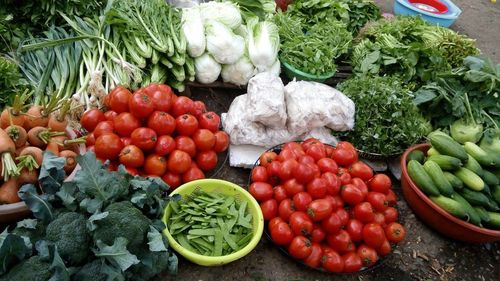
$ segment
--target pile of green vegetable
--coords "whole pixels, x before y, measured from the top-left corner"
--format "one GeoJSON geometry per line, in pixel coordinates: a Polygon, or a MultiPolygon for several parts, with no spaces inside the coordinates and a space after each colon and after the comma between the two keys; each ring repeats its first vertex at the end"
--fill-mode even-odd
{"type": "Polygon", "coordinates": [[[422,115],[418,109],[413,103],[414,94],[396,77],[373,77],[364,76],[360,77],[351,77],[336,87],[355,102],[356,108],[355,123],[354,130],[344,133],[340,136],[345,137],[359,149],[366,152],[388,155],[399,154],[409,146],[417,142],[431,130],[430,124],[422,115]]]}
{"type": "Polygon", "coordinates": [[[65,175],[63,168],[66,161],[49,153],[45,153],[39,179],[40,187],[43,193],[39,194],[36,187],[30,183],[20,188],[19,195],[32,211],[35,219],[26,219],[17,223],[15,229],[6,229],[0,236],[1,281],[35,280],[148,280],[165,270],[176,274],[177,266],[177,257],[168,249],[166,240],[161,233],[165,226],[160,220],[165,204],[170,198],[166,196],[167,187],[161,179],[136,177],[129,175],[122,166],[117,172],[109,172],[106,166],[96,159],[94,153],[90,152],[82,156],[78,156],[77,160],[81,168],[73,179],[64,181],[65,175]]]}
{"type": "Polygon", "coordinates": [[[0,108],[3,108],[7,104],[11,104],[16,96],[20,96],[28,87],[27,82],[23,77],[17,66],[16,62],[9,58],[0,56],[0,108]]]}
{"type": "Polygon", "coordinates": [[[234,197],[218,193],[206,192],[200,189],[193,192],[182,201],[170,203],[172,213],[169,219],[168,226],[169,231],[176,241],[183,247],[191,251],[202,255],[211,256],[221,256],[228,255],[239,250],[247,245],[253,236],[252,225],[252,215],[247,212],[247,201],[237,202],[234,197]]]}
{"type": "Polygon", "coordinates": [[[484,138],[478,146],[475,142],[465,142],[462,146],[455,139],[440,131],[435,131],[429,135],[431,147],[425,154],[419,150],[412,151],[408,157],[407,167],[409,176],[418,187],[435,203],[449,213],[457,217],[479,226],[500,229],[500,139],[498,135],[492,144],[484,138]]]}

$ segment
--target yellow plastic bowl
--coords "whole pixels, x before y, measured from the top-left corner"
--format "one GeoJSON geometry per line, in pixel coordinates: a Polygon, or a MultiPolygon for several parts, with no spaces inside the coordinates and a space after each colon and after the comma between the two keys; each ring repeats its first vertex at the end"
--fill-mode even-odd
{"type": "MultiPolygon", "coordinates": [[[[178,253],[192,262],[204,266],[218,266],[230,263],[245,256],[255,248],[259,242],[263,232],[264,224],[264,220],[262,212],[258,203],[246,190],[235,184],[227,181],[215,179],[203,179],[186,183],[174,190],[171,195],[179,194],[184,196],[191,194],[194,190],[199,188],[207,192],[213,192],[225,194],[230,196],[234,196],[237,201],[246,200],[248,211],[252,214],[253,236],[249,243],[243,248],[236,252],[229,255],[213,257],[214,256],[206,256],[195,253],[184,248],[172,237],[167,226],[163,232],[167,238],[171,247],[178,253]]],[[[171,208],[168,204],[164,212],[163,221],[166,226],[171,214],[171,208]]]]}

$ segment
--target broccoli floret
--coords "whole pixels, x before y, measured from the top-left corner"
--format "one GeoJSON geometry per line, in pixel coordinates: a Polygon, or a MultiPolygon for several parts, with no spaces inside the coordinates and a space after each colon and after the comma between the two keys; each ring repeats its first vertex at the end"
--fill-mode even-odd
{"type": "Polygon", "coordinates": [[[82,267],[73,275],[71,279],[74,281],[105,281],[107,278],[106,274],[104,274],[102,269],[103,261],[102,259],[98,259],[86,264],[82,267]]]}
{"type": "Polygon", "coordinates": [[[33,256],[28,259],[21,262],[15,266],[5,275],[0,277],[0,281],[24,281],[28,280],[33,281],[46,281],[50,279],[52,275],[50,268],[50,264],[44,261],[38,256],[33,256]]]}
{"type": "Polygon", "coordinates": [[[147,217],[129,201],[111,203],[104,211],[109,212],[108,216],[100,220],[96,221],[97,228],[93,233],[94,241],[100,240],[108,245],[112,245],[116,237],[123,237],[127,239],[129,243],[126,248],[131,252],[135,253],[142,247],[145,242],[146,236],[152,221],[147,217]]]}
{"type": "Polygon", "coordinates": [[[60,215],[47,226],[46,233],[46,239],[55,243],[56,246],[61,257],[73,265],[79,264],[86,260],[87,256],[89,255],[90,243],[90,237],[87,230],[86,223],[86,218],[81,214],[73,212],[68,212],[60,215]]]}
{"type": "Polygon", "coordinates": [[[169,253],[165,251],[159,252],[153,252],[149,251],[147,244],[145,248],[141,249],[137,256],[141,262],[130,267],[126,272],[126,280],[142,281],[146,281],[151,279],[163,271],[166,270],[169,262],[169,253]]]}

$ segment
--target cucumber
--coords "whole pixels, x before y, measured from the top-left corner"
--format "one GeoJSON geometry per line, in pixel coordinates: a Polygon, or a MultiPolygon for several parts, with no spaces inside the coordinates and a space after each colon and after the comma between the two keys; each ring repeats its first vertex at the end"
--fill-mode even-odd
{"type": "Polygon", "coordinates": [[[477,191],[481,191],[484,187],[484,183],[483,181],[478,175],[466,168],[461,167],[453,174],[456,176],[468,187],[473,190],[477,191]]]}
{"type": "Polygon", "coordinates": [[[471,223],[479,226],[481,222],[481,219],[479,215],[467,200],[465,200],[462,196],[457,193],[450,194],[452,199],[463,205],[469,217],[467,221],[471,223]]]}
{"type": "Polygon", "coordinates": [[[428,195],[439,196],[440,194],[438,188],[434,184],[432,180],[426,172],[423,167],[418,161],[414,160],[409,160],[407,167],[408,173],[410,177],[414,182],[424,193],[428,195]]]}
{"type": "Polygon", "coordinates": [[[483,191],[482,189],[481,192],[489,197],[491,197],[491,190],[489,186],[490,185],[488,185],[485,183],[483,191]]]}
{"type": "Polygon", "coordinates": [[[469,158],[465,164],[464,167],[470,170],[475,173],[479,176],[482,177],[483,175],[483,170],[481,166],[477,160],[469,154],[469,158]]]}
{"type": "Polygon", "coordinates": [[[493,199],[489,198],[488,199],[488,206],[485,207],[487,210],[496,212],[500,210],[499,206],[498,205],[493,199]]]}
{"type": "Polygon", "coordinates": [[[496,212],[488,212],[488,214],[490,219],[488,223],[488,225],[489,225],[496,229],[500,229],[500,213],[496,212]]]}
{"type": "Polygon", "coordinates": [[[485,207],[478,206],[475,206],[474,209],[481,219],[481,221],[485,222],[489,222],[490,218],[487,211],[483,208],[485,207]]]}
{"type": "Polygon", "coordinates": [[[491,198],[498,204],[500,204],[500,185],[495,185],[497,186],[493,186],[491,192],[492,190],[491,194],[491,198]]]}
{"type": "Polygon", "coordinates": [[[448,136],[444,136],[439,134],[433,134],[430,139],[432,145],[439,153],[455,157],[463,161],[467,161],[468,157],[465,149],[457,142],[448,136]]]}
{"type": "Polygon", "coordinates": [[[436,130],[428,134],[427,138],[429,138],[429,139],[436,135],[440,135],[441,136],[446,137],[453,140],[453,138],[448,134],[444,132],[439,130],[436,130]]]}
{"type": "Polygon", "coordinates": [[[463,146],[466,152],[477,160],[481,165],[486,166],[494,166],[495,163],[493,157],[484,150],[474,143],[470,142],[465,142],[463,146]]]}
{"type": "Polygon", "coordinates": [[[446,196],[450,196],[454,191],[453,187],[452,186],[448,181],[444,175],[443,172],[438,164],[432,161],[428,160],[423,165],[424,169],[430,177],[441,194],[446,196]]]}
{"type": "Polygon", "coordinates": [[[466,188],[458,192],[472,205],[477,206],[482,206],[486,208],[490,208],[489,198],[484,194],[480,192],[470,190],[466,188]]]}
{"type": "Polygon", "coordinates": [[[434,156],[441,155],[435,148],[431,147],[427,152],[427,155],[430,156],[434,156]]]}
{"type": "Polygon", "coordinates": [[[454,189],[455,190],[461,190],[464,186],[463,182],[457,177],[451,173],[445,171],[443,173],[446,178],[450,183],[454,189]]]}
{"type": "Polygon", "coordinates": [[[487,184],[493,186],[498,185],[500,184],[500,180],[496,177],[496,175],[487,170],[483,170],[483,173],[482,178],[486,185],[487,184]]]}
{"type": "Polygon", "coordinates": [[[468,215],[463,205],[452,199],[441,195],[439,196],[430,196],[429,198],[436,204],[450,214],[459,218],[465,219],[468,215]]]}
{"type": "Polygon", "coordinates": [[[411,160],[415,160],[422,164],[424,161],[425,156],[423,152],[419,150],[414,150],[408,155],[407,159],[407,163],[411,160]]]}
{"type": "Polygon", "coordinates": [[[441,168],[443,170],[452,171],[457,169],[462,166],[462,164],[461,160],[455,157],[450,156],[446,155],[434,155],[427,158],[427,161],[433,161],[438,164],[441,168]]]}

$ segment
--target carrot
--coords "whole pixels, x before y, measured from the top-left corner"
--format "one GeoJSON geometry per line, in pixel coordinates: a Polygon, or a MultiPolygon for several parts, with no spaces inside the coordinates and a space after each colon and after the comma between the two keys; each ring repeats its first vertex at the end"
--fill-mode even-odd
{"type": "Polygon", "coordinates": [[[9,125],[5,130],[6,132],[13,141],[17,149],[18,148],[24,146],[27,140],[27,134],[26,130],[22,127],[18,125],[9,125]]]}
{"type": "Polygon", "coordinates": [[[70,111],[71,107],[71,101],[72,100],[69,99],[62,101],[62,105],[58,112],[55,112],[51,114],[50,115],[48,123],[48,127],[53,130],[56,131],[65,131],[68,124],[67,113],[70,111]]]}
{"type": "Polygon", "coordinates": [[[17,168],[12,156],[15,152],[16,147],[14,143],[7,133],[2,129],[0,129],[0,152],[2,164],[2,176],[4,177],[4,181],[8,181],[10,177],[15,177],[19,175],[17,168]]]}
{"type": "Polygon", "coordinates": [[[40,166],[41,166],[43,159],[43,152],[40,148],[32,146],[27,146],[29,147],[25,147],[20,153],[19,157],[28,156],[32,156],[32,157],[37,165],[40,166]]]}
{"type": "Polygon", "coordinates": [[[60,152],[59,156],[61,157],[65,157],[66,159],[64,169],[67,174],[69,174],[73,171],[77,164],[77,163],[76,159],[77,155],[76,153],[70,150],[64,150],[60,152]]]}
{"type": "Polygon", "coordinates": [[[25,123],[24,125],[25,129],[29,130],[32,128],[39,126],[43,127],[47,127],[49,118],[48,117],[44,110],[44,107],[39,105],[34,105],[25,113],[26,115],[25,123]]]}
{"type": "Polygon", "coordinates": [[[26,90],[23,94],[15,96],[14,100],[11,107],[6,107],[2,112],[0,116],[0,126],[3,130],[10,125],[17,125],[22,127],[25,121],[25,117],[21,112],[25,107],[25,103],[31,94],[26,90]]]}
{"type": "Polygon", "coordinates": [[[59,150],[63,150],[68,149],[73,151],[77,153],[79,153],[79,145],[86,142],[86,140],[87,136],[83,136],[79,138],[72,139],[68,139],[68,137],[64,136],[59,136],[51,138],[51,142],[55,142],[60,145],[59,146],[59,150]]]}
{"type": "Polygon", "coordinates": [[[38,170],[35,170],[29,171],[29,169],[25,168],[23,169],[22,169],[18,178],[18,183],[21,187],[24,184],[30,183],[35,184],[38,180],[38,170]]]}
{"type": "Polygon", "coordinates": [[[20,155],[21,152],[25,147],[30,146],[28,142],[26,142],[25,145],[22,146],[18,148],[16,148],[15,155],[16,157],[20,155]]]}
{"type": "Polygon", "coordinates": [[[58,156],[59,154],[59,144],[55,142],[51,141],[52,142],[49,142],[45,150],[48,151],[52,152],[55,156],[58,156]]]}
{"type": "Polygon", "coordinates": [[[55,136],[60,136],[66,134],[63,132],[54,132],[49,129],[39,126],[38,126],[31,128],[28,132],[28,140],[31,145],[44,148],[50,140],[55,136]]]}
{"type": "Polygon", "coordinates": [[[16,178],[12,178],[11,179],[5,182],[0,188],[0,203],[6,204],[10,204],[18,202],[20,202],[20,199],[18,195],[19,185],[16,178]]]}

